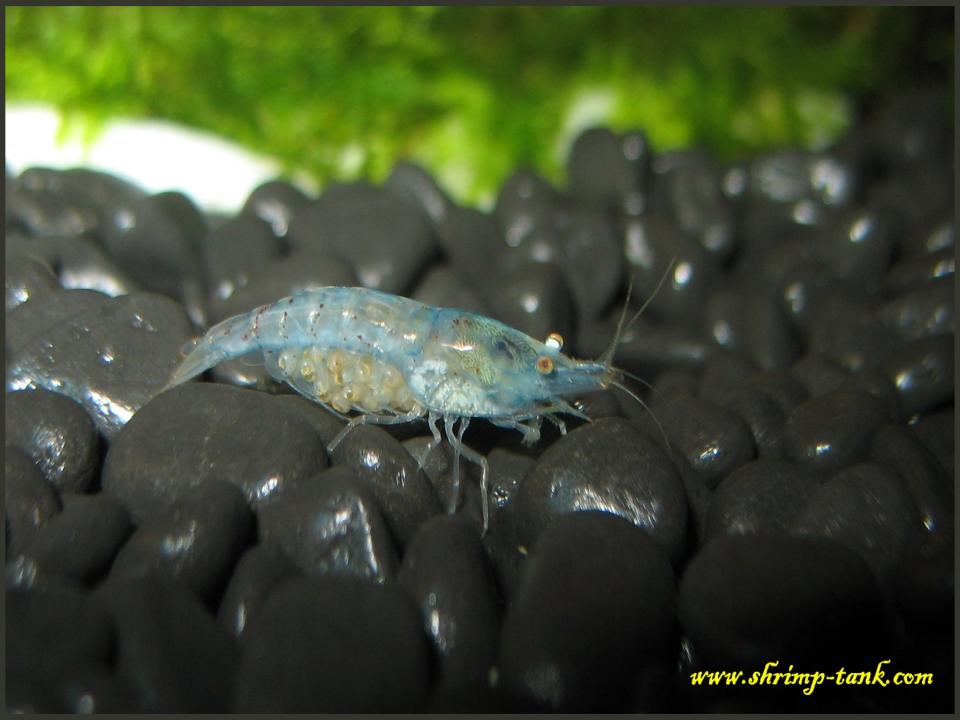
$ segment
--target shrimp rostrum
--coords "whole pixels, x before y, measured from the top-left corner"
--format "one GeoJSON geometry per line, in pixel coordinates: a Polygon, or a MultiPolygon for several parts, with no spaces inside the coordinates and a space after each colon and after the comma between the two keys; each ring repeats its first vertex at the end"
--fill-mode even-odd
{"type": "Polygon", "coordinates": [[[596,361],[574,360],[561,352],[562,339],[553,333],[544,343],[490,318],[456,309],[434,307],[409,299],[363,288],[325,287],[305,291],[216,324],[197,342],[176,371],[168,387],[187,381],[221,362],[260,350],[270,375],[349,421],[328,447],[330,453],[350,430],[364,423],[391,424],[425,418],[433,436],[422,459],[442,442],[438,421],[442,420],[446,437],[456,453],[450,511],[455,509],[459,492],[459,455],[481,466],[484,532],[488,524],[488,464],[484,456],[463,443],[463,435],[472,418],[484,418],[495,425],[520,431],[526,444],[537,442],[544,417],[566,432],[560,413],[590,419],[568,402],[568,398],[596,389],[617,385],[622,372],[609,364],[617,338],[604,357],[596,361]]]}

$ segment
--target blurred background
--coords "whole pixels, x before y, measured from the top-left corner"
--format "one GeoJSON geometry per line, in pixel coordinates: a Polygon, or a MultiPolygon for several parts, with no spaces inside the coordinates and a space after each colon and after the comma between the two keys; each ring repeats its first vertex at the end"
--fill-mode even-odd
{"type": "Polygon", "coordinates": [[[602,124],[616,131],[643,128],[656,152],[699,145],[724,160],[786,145],[817,150],[837,140],[865,108],[910,82],[953,86],[953,11],[952,7],[593,7],[10,7],[6,9],[6,160],[15,173],[30,165],[91,166],[121,175],[152,191],[181,189],[209,209],[234,210],[257,183],[281,175],[313,191],[331,180],[384,179],[398,158],[414,159],[432,172],[457,200],[488,207],[498,186],[520,164],[560,183],[570,142],[585,128],[602,124]]]}

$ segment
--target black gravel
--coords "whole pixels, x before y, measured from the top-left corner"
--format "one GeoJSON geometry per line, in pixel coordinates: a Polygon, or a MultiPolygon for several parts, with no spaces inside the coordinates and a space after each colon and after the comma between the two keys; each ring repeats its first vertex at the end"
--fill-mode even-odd
{"type": "Polygon", "coordinates": [[[640,131],[587,130],[572,145],[565,188],[521,167],[505,179],[490,212],[459,205],[417,164],[400,162],[384,184],[336,183],[314,198],[280,179],[258,187],[235,216],[208,217],[182,193],[150,194],[104,172],[31,168],[6,180],[6,710],[32,712],[779,712],[952,712],[955,503],[955,239],[951,134],[922,92],[879,105],[844,142],[820,153],[787,149],[729,164],[696,150],[658,154],[640,131]],[[623,381],[636,398],[611,388],[576,401],[592,422],[567,417],[566,436],[549,424],[531,448],[517,434],[475,420],[465,437],[490,463],[490,531],[482,536],[478,468],[461,460],[458,510],[449,515],[455,456],[445,444],[423,458],[430,436],[425,424],[357,428],[329,455],[326,449],[344,421],[276,384],[250,356],[225,363],[199,381],[162,392],[186,342],[214,322],[310,286],[359,284],[487,314],[540,338],[560,331],[574,357],[598,357],[610,343],[632,278],[631,310],[647,308],[623,336],[614,362],[644,382],[623,381]],[[886,659],[885,672],[933,673],[930,686],[821,685],[811,695],[795,684],[694,684],[703,671],[796,672],[873,672],[886,659]]]}

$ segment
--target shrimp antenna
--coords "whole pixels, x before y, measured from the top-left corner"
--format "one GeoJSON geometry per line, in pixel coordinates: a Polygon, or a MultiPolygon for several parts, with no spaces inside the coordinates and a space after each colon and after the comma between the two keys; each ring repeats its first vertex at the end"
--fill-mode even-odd
{"type": "Polygon", "coordinates": [[[669,454],[671,445],[662,425],[650,407],[636,394],[624,385],[616,381],[611,381],[611,385],[624,392],[642,406],[647,412],[656,424],[665,444],[665,449],[669,454]]]}
{"type": "Polygon", "coordinates": [[[626,297],[611,344],[608,348],[600,357],[600,361],[609,369],[616,349],[620,342],[623,332],[628,331],[656,296],[661,288],[673,267],[677,256],[672,256],[665,270],[653,292],[644,302],[624,328],[624,322],[636,275],[631,274],[626,297]]]}

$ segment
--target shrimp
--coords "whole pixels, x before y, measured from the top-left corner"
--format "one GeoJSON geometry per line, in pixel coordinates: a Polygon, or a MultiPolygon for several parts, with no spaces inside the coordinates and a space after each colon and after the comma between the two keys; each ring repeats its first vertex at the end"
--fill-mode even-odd
{"type": "Polygon", "coordinates": [[[462,442],[471,419],[483,418],[497,426],[521,431],[525,445],[538,441],[543,418],[567,432],[560,413],[590,420],[567,399],[597,389],[615,386],[640,399],[619,382],[625,373],[610,364],[624,322],[621,314],[613,344],[599,360],[576,360],[562,353],[563,338],[553,332],[543,343],[492,318],[461,310],[431,306],[410,299],[360,287],[323,287],[304,291],[225,320],[209,329],[192,347],[166,387],[176,386],[227,360],[260,350],[269,375],[348,421],[328,447],[330,454],[351,430],[362,424],[396,424],[425,418],[432,436],[419,462],[443,441],[437,423],[443,419],[446,438],[455,451],[450,512],[454,512],[458,501],[460,455],[480,466],[484,534],[489,524],[488,495],[489,466],[485,457],[462,442]]]}

